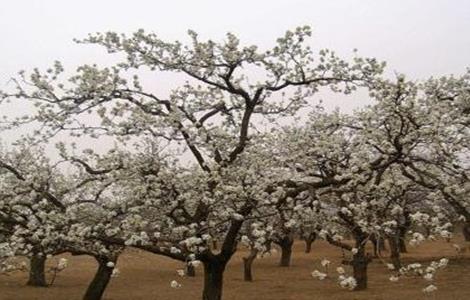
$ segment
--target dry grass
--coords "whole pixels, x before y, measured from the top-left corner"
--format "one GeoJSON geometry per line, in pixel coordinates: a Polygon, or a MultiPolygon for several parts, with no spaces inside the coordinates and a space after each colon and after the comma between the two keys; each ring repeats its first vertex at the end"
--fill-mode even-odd
{"type": "MultiPolygon", "coordinates": [[[[266,257],[255,261],[253,270],[255,281],[250,283],[242,281],[242,257],[246,252],[242,250],[237,253],[228,267],[225,278],[224,300],[242,299],[247,300],[263,299],[280,300],[367,299],[376,300],[415,299],[432,299],[459,300],[470,299],[470,255],[456,256],[452,243],[438,242],[426,243],[416,248],[410,248],[410,253],[403,256],[405,261],[428,261],[433,258],[452,257],[448,268],[440,271],[436,276],[436,283],[439,289],[434,295],[425,297],[421,291],[425,284],[424,280],[417,278],[406,278],[395,283],[389,282],[389,273],[379,261],[375,261],[370,265],[369,276],[369,290],[361,292],[353,292],[340,289],[334,280],[317,281],[310,276],[311,271],[320,267],[320,260],[326,257],[332,261],[332,271],[341,260],[341,251],[319,240],[313,244],[312,254],[303,254],[303,243],[296,242],[292,266],[288,268],[277,267],[279,256],[266,257]]],[[[157,256],[135,250],[130,250],[120,257],[118,267],[122,274],[111,281],[104,298],[111,300],[147,299],[154,300],[177,299],[200,299],[203,275],[200,268],[196,278],[178,278],[175,270],[181,267],[181,263],[157,256]],[[174,278],[183,284],[180,289],[172,289],[169,284],[174,278]]],[[[30,300],[65,300],[80,299],[93,275],[95,264],[93,260],[87,257],[69,257],[69,267],[59,275],[54,286],[47,288],[34,288],[25,286],[26,274],[20,273],[0,277],[0,299],[17,300],[25,299],[30,300]]]]}

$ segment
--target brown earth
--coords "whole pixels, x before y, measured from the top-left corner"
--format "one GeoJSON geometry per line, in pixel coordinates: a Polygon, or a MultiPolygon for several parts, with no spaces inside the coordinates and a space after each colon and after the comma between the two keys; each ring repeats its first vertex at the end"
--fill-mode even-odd
{"type": "MultiPolygon", "coordinates": [[[[254,275],[254,282],[243,282],[242,256],[247,254],[245,250],[240,250],[231,261],[226,272],[224,284],[224,300],[255,300],[259,299],[282,300],[332,299],[351,300],[355,299],[386,300],[426,299],[465,300],[470,299],[470,253],[456,254],[453,243],[463,244],[462,240],[454,240],[449,243],[445,242],[427,242],[415,248],[410,247],[409,253],[404,255],[404,262],[419,261],[425,263],[434,258],[449,257],[451,261],[446,269],[438,271],[435,277],[438,290],[432,295],[425,296],[421,290],[427,284],[422,278],[402,278],[397,283],[387,280],[391,274],[380,260],[375,260],[371,263],[369,271],[369,290],[357,292],[341,289],[334,279],[318,280],[311,277],[310,273],[315,269],[321,270],[320,261],[324,258],[331,260],[330,274],[335,275],[335,270],[342,258],[341,250],[331,246],[322,241],[318,241],[313,244],[312,253],[308,254],[303,253],[304,245],[301,241],[295,243],[292,266],[282,268],[277,266],[279,255],[274,255],[256,260],[253,267],[254,275]]],[[[175,272],[182,267],[180,262],[132,249],[121,256],[117,266],[121,273],[119,277],[112,279],[104,298],[108,300],[148,299],[152,300],[185,299],[200,299],[203,276],[201,267],[197,267],[197,278],[180,278],[175,272]],[[174,289],[169,286],[171,280],[176,280],[182,284],[182,288],[174,289]]],[[[48,288],[37,288],[25,286],[27,273],[18,272],[8,275],[0,275],[0,300],[67,300],[80,299],[93,275],[95,268],[94,260],[88,257],[72,257],[65,255],[69,260],[69,267],[59,274],[53,286],[48,288]]],[[[349,274],[349,267],[345,267],[349,274]]]]}

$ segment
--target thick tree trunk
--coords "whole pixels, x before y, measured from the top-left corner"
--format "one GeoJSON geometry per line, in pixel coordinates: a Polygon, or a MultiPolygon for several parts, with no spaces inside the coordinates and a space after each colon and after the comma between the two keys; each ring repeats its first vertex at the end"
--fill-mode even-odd
{"type": "Polygon", "coordinates": [[[45,272],[45,268],[46,256],[33,255],[30,259],[30,263],[29,278],[27,284],[27,285],[31,286],[42,287],[47,287],[48,285],[46,281],[45,272]]]}
{"type": "Polygon", "coordinates": [[[397,270],[398,271],[401,267],[400,254],[401,250],[400,245],[401,238],[398,236],[391,236],[390,238],[389,236],[390,253],[390,257],[393,265],[396,271],[397,270]]]}
{"type": "Polygon", "coordinates": [[[114,268],[106,266],[108,262],[112,262],[115,264],[117,259],[111,259],[103,257],[95,257],[98,263],[98,268],[92,281],[91,281],[83,298],[83,300],[101,300],[105,290],[111,278],[112,273],[114,268]]]}
{"type": "Polygon", "coordinates": [[[312,233],[307,236],[306,235],[305,240],[304,238],[306,244],[305,253],[310,253],[311,251],[312,245],[313,243],[316,239],[316,234],[314,233],[312,233]]]}
{"type": "Polygon", "coordinates": [[[226,263],[222,262],[217,259],[211,259],[207,261],[203,261],[204,269],[204,285],[202,299],[205,300],[221,300],[222,298],[223,279],[223,275],[225,268],[226,263]]]}
{"type": "Polygon", "coordinates": [[[247,257],[243,257],[244,267],[244,281],[252,282],[253,280],[252,269],[252,265],[257,256],[258,252],[259,251],[255,249],[251,249],[250,253],[247,257]]]}
{"type": "Polygon", "coordinates": [[[463,235],[466,242],[470,241],[470,221],[466,221],[463,225],[463,235]]]}
{"type": "Polygon", "coordinates": [[[367,275],[368,264],[370,263],[371,259],[370,255],[366,253],[365,246],[368,238],[366,234],[361,231],[356,229],[354,235],[357,252],[353,256],[351,263],[353,270],[353,276],[356,281],[356,285],[354,289],[356,291],[363,290],[367,289],[368,281],[368,273],[367,275]]]}
{"type": "Polygon", "coordinates": [[[362,250],[358,250],[360,251],[354,255],[351,264],[353,268],[353,275],[356,281],[356,286],[354,289],[355,291],[367,289],[367,285],[368,281],[367,273],[368,263],[370,262],[370,258],[365,255],[364,250],[363,248],[362,250]]]}
{"type": "Polygon", "coordinates": [[[282,267],[289,267],[291,263],[292,249],[293,244],[294,240],[292,236],[289,235],[280,240],[278,244],[281,248],[281,255],[280,264],[278,264],[282,267]]]}
{"type": "Polygon", "coordinates": [[[185,269],[186,276],[191,277],[195,277],[196,275],[195,267],[191,264],[193,263],[187,263],[186,266],[186,271],[185,269]]]}

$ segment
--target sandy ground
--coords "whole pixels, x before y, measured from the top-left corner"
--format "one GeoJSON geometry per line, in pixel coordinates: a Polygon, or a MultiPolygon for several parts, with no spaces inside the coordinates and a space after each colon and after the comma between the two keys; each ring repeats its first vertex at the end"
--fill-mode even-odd
{"type": "MultiPolygon", "coordinates": [[[[246,250],[240,250],[233,258],[227,269],[224,284],[224,300],[252,300],[259,299],[282,300],[307,300],[339,299],[350,300],[371,299],[376,300],[387,299],[391,300],[420,299],[470,300],[470,253],[456,255],[452,243],[464,243],[459,239],[449,242],[428,242],[410,250],[404,257],[404,262],[419,261],[426,262],[433,258],[450,257],[451,259],[448,267],[436,274],[437,292],[431,296],[425,296],[420,290],[427,285],[422,278],[405,278],[395,283],[388,281],[390,274],[381,262],[376,260],[370,265],[369,276],[369,287],[367,291],[353,292],[340,288],[334,278],[321,281],[312,278],[310,274],[314,269],[320,269],[320,259],[327,258],[332,261],[331,271],[332,275],[341,260],[341,251],[320,240],[313,244],[312,254],[303,254],[304,244],[296,241],[291,268],[282,268],[277,266],[279,255],[274,255],[256,260],[253,267],[255,282],[243,282],[242,256],[246,254],[246,250]]],[[[149,300],[186,299],[200,299],[203,276],[201,266],[197,270],[197,276],[193,278],[180,278],[175,271],[181,267],[181,263],[162,257],[132,249],[121,256],[117,266],[121,273],[119,277],[112,279],[104,298],[110,300],[151,299],[149,300]],[[169,286],[171,280],[177,280],[182,284],[182,288],[174,289],[169,286]]],[[[26,274],[19,272],[6,276],[0,275],[0,299],[5,300],[67,300],[80,299],[93,275],[95,268],[93,259],[86,257],[72,257],[65,255],[69,260],[69,267],[60,274],[51,288],[35,288],[25,286],[26,274]]]]}

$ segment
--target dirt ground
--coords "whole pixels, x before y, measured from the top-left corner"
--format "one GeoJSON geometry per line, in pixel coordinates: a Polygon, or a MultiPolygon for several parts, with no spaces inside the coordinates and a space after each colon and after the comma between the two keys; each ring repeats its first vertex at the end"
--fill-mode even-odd
{"type": "MultiPolygon", "coordinates": [[[[395,283],[388,280],[390,274],[381,262],[376,260],[371,263],[369,271],[369,287],[367,291],[353,292],[340,288],[334,278],[321,281],[312,278],[310,274],[314,269],[321,269],[320,260],[327,257],[332,263],[330,273],[336,275],[334,271],[342,259],[340,250],[321,241],[317,241],[313,244],[312,253],[304,254],[304,244],[300,241],[295,243],[292,266],[282,268],[277,266],[279,255],[275,255],[256,260],[253,267],[254,275],[254,282],[243,282],[242,257],[247,252],[241,249],[231,261],[226,272],[224,284],[224,300],[256,300],[260,299],[281,300],[320,300],[327,299],[356,300],[369,299],[373,300],[420,299],[470,300],[470,253],[456,255],[453,243],[463,244],[462,240],[457,239],[450,242],[427,242],[415,248],[409,247],[409,253],[404,255],[404,262],[418,261],[426,262],[434,258],[450,257],[450,263],[446,269],[438,271],[435,277],[438,290],[431,296],[424,295],[421,290],[427,284],[422,278],[404,278],[395,283]]],[[[104,298],[108,300],[148,299],[152,300],[187,299],[200,299],[203,278],[201,267],[197,268],[197,276],[193,278],[180,278],[175,271],[182,267],[180,262],[132,249],[122,255],[117,266],[121,272],[119,277],[112,279],[104,298]],[[169,283],[175,279],[183,285],[177,289],[171,288],[169,283]]],[[[69,267],[59,274],[53,286],[48,288],[35,288],[25,286],[26,274],[19,272],[6,276],[0,275],[0,300],[67,300],[80,299],[93,275],[95,268],[94,260],[87,257],[72,257],[65,255],[69,260],[69,267]]]]}

